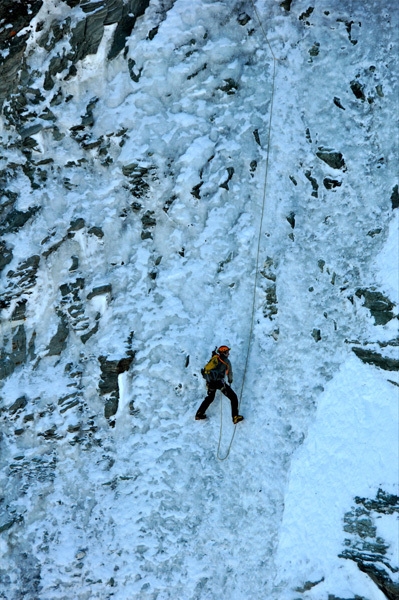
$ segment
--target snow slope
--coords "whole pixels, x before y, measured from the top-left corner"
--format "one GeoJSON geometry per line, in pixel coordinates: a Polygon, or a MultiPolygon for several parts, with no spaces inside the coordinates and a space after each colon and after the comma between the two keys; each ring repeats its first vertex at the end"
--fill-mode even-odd
{"type": "MultiPolygon", "coordinates": [[[[381,600],[387,597],[371,576],[359,569],[354,558],[343,557],[349,514],[358,498],[374,499],[379,490],[398,495],[398,373],[361,360],[352,348],[396,361],[398,281],[392,258],[397,252],[397,211],[392,200],[397,179],[397,10],[393,1],[376,4],[333,0],[278,2],[153,1],[137,21],[123,51],[111,61],[107,57],[116,25],[107,25],[98,51],[78,62],[73,77],[67,69],[54,75],[54,87],[46,91],[46,74],[53,58],[68,51],[71,39],[62,35],[50,51],[41,45],[41,35],[57,23],[79,23],[86,13],[79,4],[45,0],[33,22],[25,56],[33,87],[42,90],[42,99],[25,111],[27,126],[39,126],[30,155],[17,142],[24,133],[11,123],[6,101],[1,124],[1,167],[18,211],[40,208],[24,226],[3,236],[14,257],[2,272],[2,325],[4,370],[13,358],[16,344],[25,358],[2,381],[2,494],[0,598],[53,600],[69,598],[275,600],[354,598],[381,600]],[[234,431],[226,399],[217,398],[203,424],[192,418],[206,390],[199,372],[214,346],[229,344],[244,421],[234,431]],[[374,292],[395,304],[391,318],[380,324],[367,303],[374,292]],[[27,257],[40,257],[32,286],[14,278],[27,257]],[[24,319],[14,312],[26,300],[24,319]]],[[[389,577],[397,586],[397,522],[393,511],[378,517],[378,536],[385,541],[389,577]]]]}

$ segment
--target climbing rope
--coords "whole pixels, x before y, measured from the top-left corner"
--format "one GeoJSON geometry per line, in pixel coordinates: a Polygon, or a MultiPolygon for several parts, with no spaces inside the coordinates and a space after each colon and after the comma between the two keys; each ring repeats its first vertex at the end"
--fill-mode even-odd
{"type": "MultiPolygon", "coordinates": [[[[260,250],[264,216],[266,204],[266,197],[269,167],[270,144],[273,109],[275,88],[276,66],[277,59],[273,51],[264,29],[258,12],[255,5],[254,0],[251,0],[252,5],[261,30],[269,48],[273,59],[272,86],[267,137],[267,149],[262,202],[256,254],[255,276],[253,290],[251,316],[250,328],[243,376],[239,399],[238,407],[240,407],[243,393],[245,385],[251,346],[251,341],[253,333],[255,314],[256,294],[258,279],[260,250]]],[[[232,446],[236,431],[236,425],[235,425],[229,445],[224,456],[221,456],[221,444],[223,429],[223,404],[221,400],[221,416],[220,429],[217,453],[217,457],[221,462],[228,458],[232,446]]]]}

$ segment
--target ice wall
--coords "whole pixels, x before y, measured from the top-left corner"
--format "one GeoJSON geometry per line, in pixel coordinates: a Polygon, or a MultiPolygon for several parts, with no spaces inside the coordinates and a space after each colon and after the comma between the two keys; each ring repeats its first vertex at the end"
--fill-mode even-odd
{"type": "Polygon", "coordinates": [[[397,441],[391,426],[388,443],[379,443],[384,422],[392,424],[397,393],[397,278],[391,261],[397,247],[398,182],[397,175],[397,3],[366,3],[331,0],[279,2],[207,1],[44,0],[36,3],[2,3],[0,31],[1,51],[1,295],[1,540],[0,592],[6,600],[74,598],[288,599],[361,597],[376,600],[396,589],[394,545],[389,531],[397,510],[394,455],[386,456],[397,441]],[[227,406],[218,399],[208,412],[207,424],[192,420],[205,391],[200,372],[212,349],[223,342],[231,346],[236,388],[245,420],[236,431],[229,459],[220,462],[234,433],[227,406]],[[380,498],[391,499],[378,544],[356,524],[356,497],[378,518],[380,498]],[[359,442],[367,438],[389,467],[381,473],[358,469],[359,442]],[[323,461],[335,461],[324,439],[343,420],[343,469],[323,470],[323,461]],[[340,489],[338,506],[325,521],[335,495],[316,497],[311,488],[326,485],[321,472],[340,489]],[[365,378],[381,421],[373,428],[374,412],[353,394],[365,378]],[[302,496],[319,526],[317,531],[298,525],[302,496]],[[323,546],[323,531],[335,533],[331,544],[323,546]],[[329,560],[317,562],[322,547],[329,560]],[[358,405],[359,424],[350,409],[358,405]],[[367,544],[375,544],[373,555],[367,555],[367,544]]]}

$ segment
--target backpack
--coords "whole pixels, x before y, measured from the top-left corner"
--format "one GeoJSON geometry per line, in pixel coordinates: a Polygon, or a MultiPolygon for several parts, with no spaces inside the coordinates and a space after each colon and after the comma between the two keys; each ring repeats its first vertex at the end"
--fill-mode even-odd
{"type": "Polygon", "coordinates": [[[212,357],[205,366],[205,367],[201,369],[201,373],[204,379],[209,383],[217,378],[217,374],[215,370],[218,366],[221,361],[215,348],[212,352],[212,357]]]}

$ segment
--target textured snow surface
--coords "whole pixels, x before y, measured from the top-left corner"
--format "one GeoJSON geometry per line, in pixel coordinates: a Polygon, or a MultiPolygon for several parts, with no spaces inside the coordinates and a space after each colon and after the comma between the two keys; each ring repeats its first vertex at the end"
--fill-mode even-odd
{"type": "MultiPolygon", "coordinates": [[[[373,288],[398,303],[398,209],[392,210],[391,195],[397,180],[397,99],[398,11],[394,0],[374,3],[319,0],[312,3],[294,0],[288,12],[273,0],[248,2],[193,0],[153,1],[127,41],[127,50],[110,62],[106,58],[114,26],[107,27],[99,51],[79,62],[74,79],[56,78],[66,102],[51,106],[63,139],[55,141],[49,128],[36,133],[35,160],[54,159],[45,185],[35,190],[22,170],[12,182],[21,212],[35,205],[43,207],[26,226],[5,236],[15,255],[1,277],[31,255],[42,255],[36,283],[28,298],[25,323],[27,340],[35,333],[35,361],[24,364],[1,383],[4,411],[25,394],[34,417],[19,437],[13,433],[20,423],[4,421],[1,488],[10,514],[23,516],[1,534],[0,597],[10,600],[108,599],[125,600],[329,600],[330,596],[384,600],[385,596],[355,562],[338,557],[345,544],[344,518],[356,496],[374,498],[379,487],[392,495],[398,492],[398,374],[361,362],[351,347],[374,348],[397,337],[397,318],[378,326],[356,290],[373,288]],[[218,394],[205,422],[194,422],[194,414],[206,391],[199,371],[216,345],[229,344],[244,422],[237,426],[229,458],[220,462],[216,452],[225,457],[234,431],[227,400],[218,394]],[[84,327],[99,329],[83,344],[79,322],[71,321],[66,347],[59,356],[48,356],[48,346],[59,325],[60,286],[83,278],[84,327]],[[100,356],[119,361],[129,351],[136,353],[130,369],[119,375],[119,405],[110,422],[104,415],[104,397],[99,395],[100,356]],[[79,374],[80,406],[61,413],[59,399],[71,392],[71,366],[79,374]],[[94,97],[94,124],[81,144],[71,137],[70,128],[79,125],[94,97]],[[345,164],[332,166],[319,156],[341,154],[345,164]],[[68,225],[80,217],[86,224],[68,239],[68,225]],[[353,81],[361,82],[366,99],[357,98],[350,86],[353,81]],[[112,292],[89,296],[94,288],[111,284],[112,292]],[[43,252],[66,236],[64,242],[44,259],[43,252]],[[102,227],[103,237],[88,234],[90,227],[102,227]],[[259,240],[259,273],[253,294],[259,240]],[[32,465],[42,465],[44,476],[36,475],[32,465]],[[78,268],[71,271],[72,256],[78,257],[78,268]],[[270,109],[273,103],[269,149],[268,142],[270,109]],[[54,426],[58,438],[44,436],[54,426]],[[74,427],[82,441],[72,442],[74,427]],[[254,328],[250,337],[254,297],[254,328]]],[[[61,39],[50,54],[36,45],[33,32],[27,62],[43,77],[50,60],[69,41],[61,39]]],[[[79,19],[81,8],[46,0],[37,18],[79,19]]],[[[16,133],[2,122],[1,168],[21,161],[21,152],[11,144],[16,133]]],[[[397,567],[398,524],[393,515],[381,519],[380,534],[390,547],[391,564],[397,567]]],[[[2,312],[4,344],[10,343],[12,307],[2,312]]],[[[383,355],[398,359],[397,346],[386,346],[383,355]]]]}

